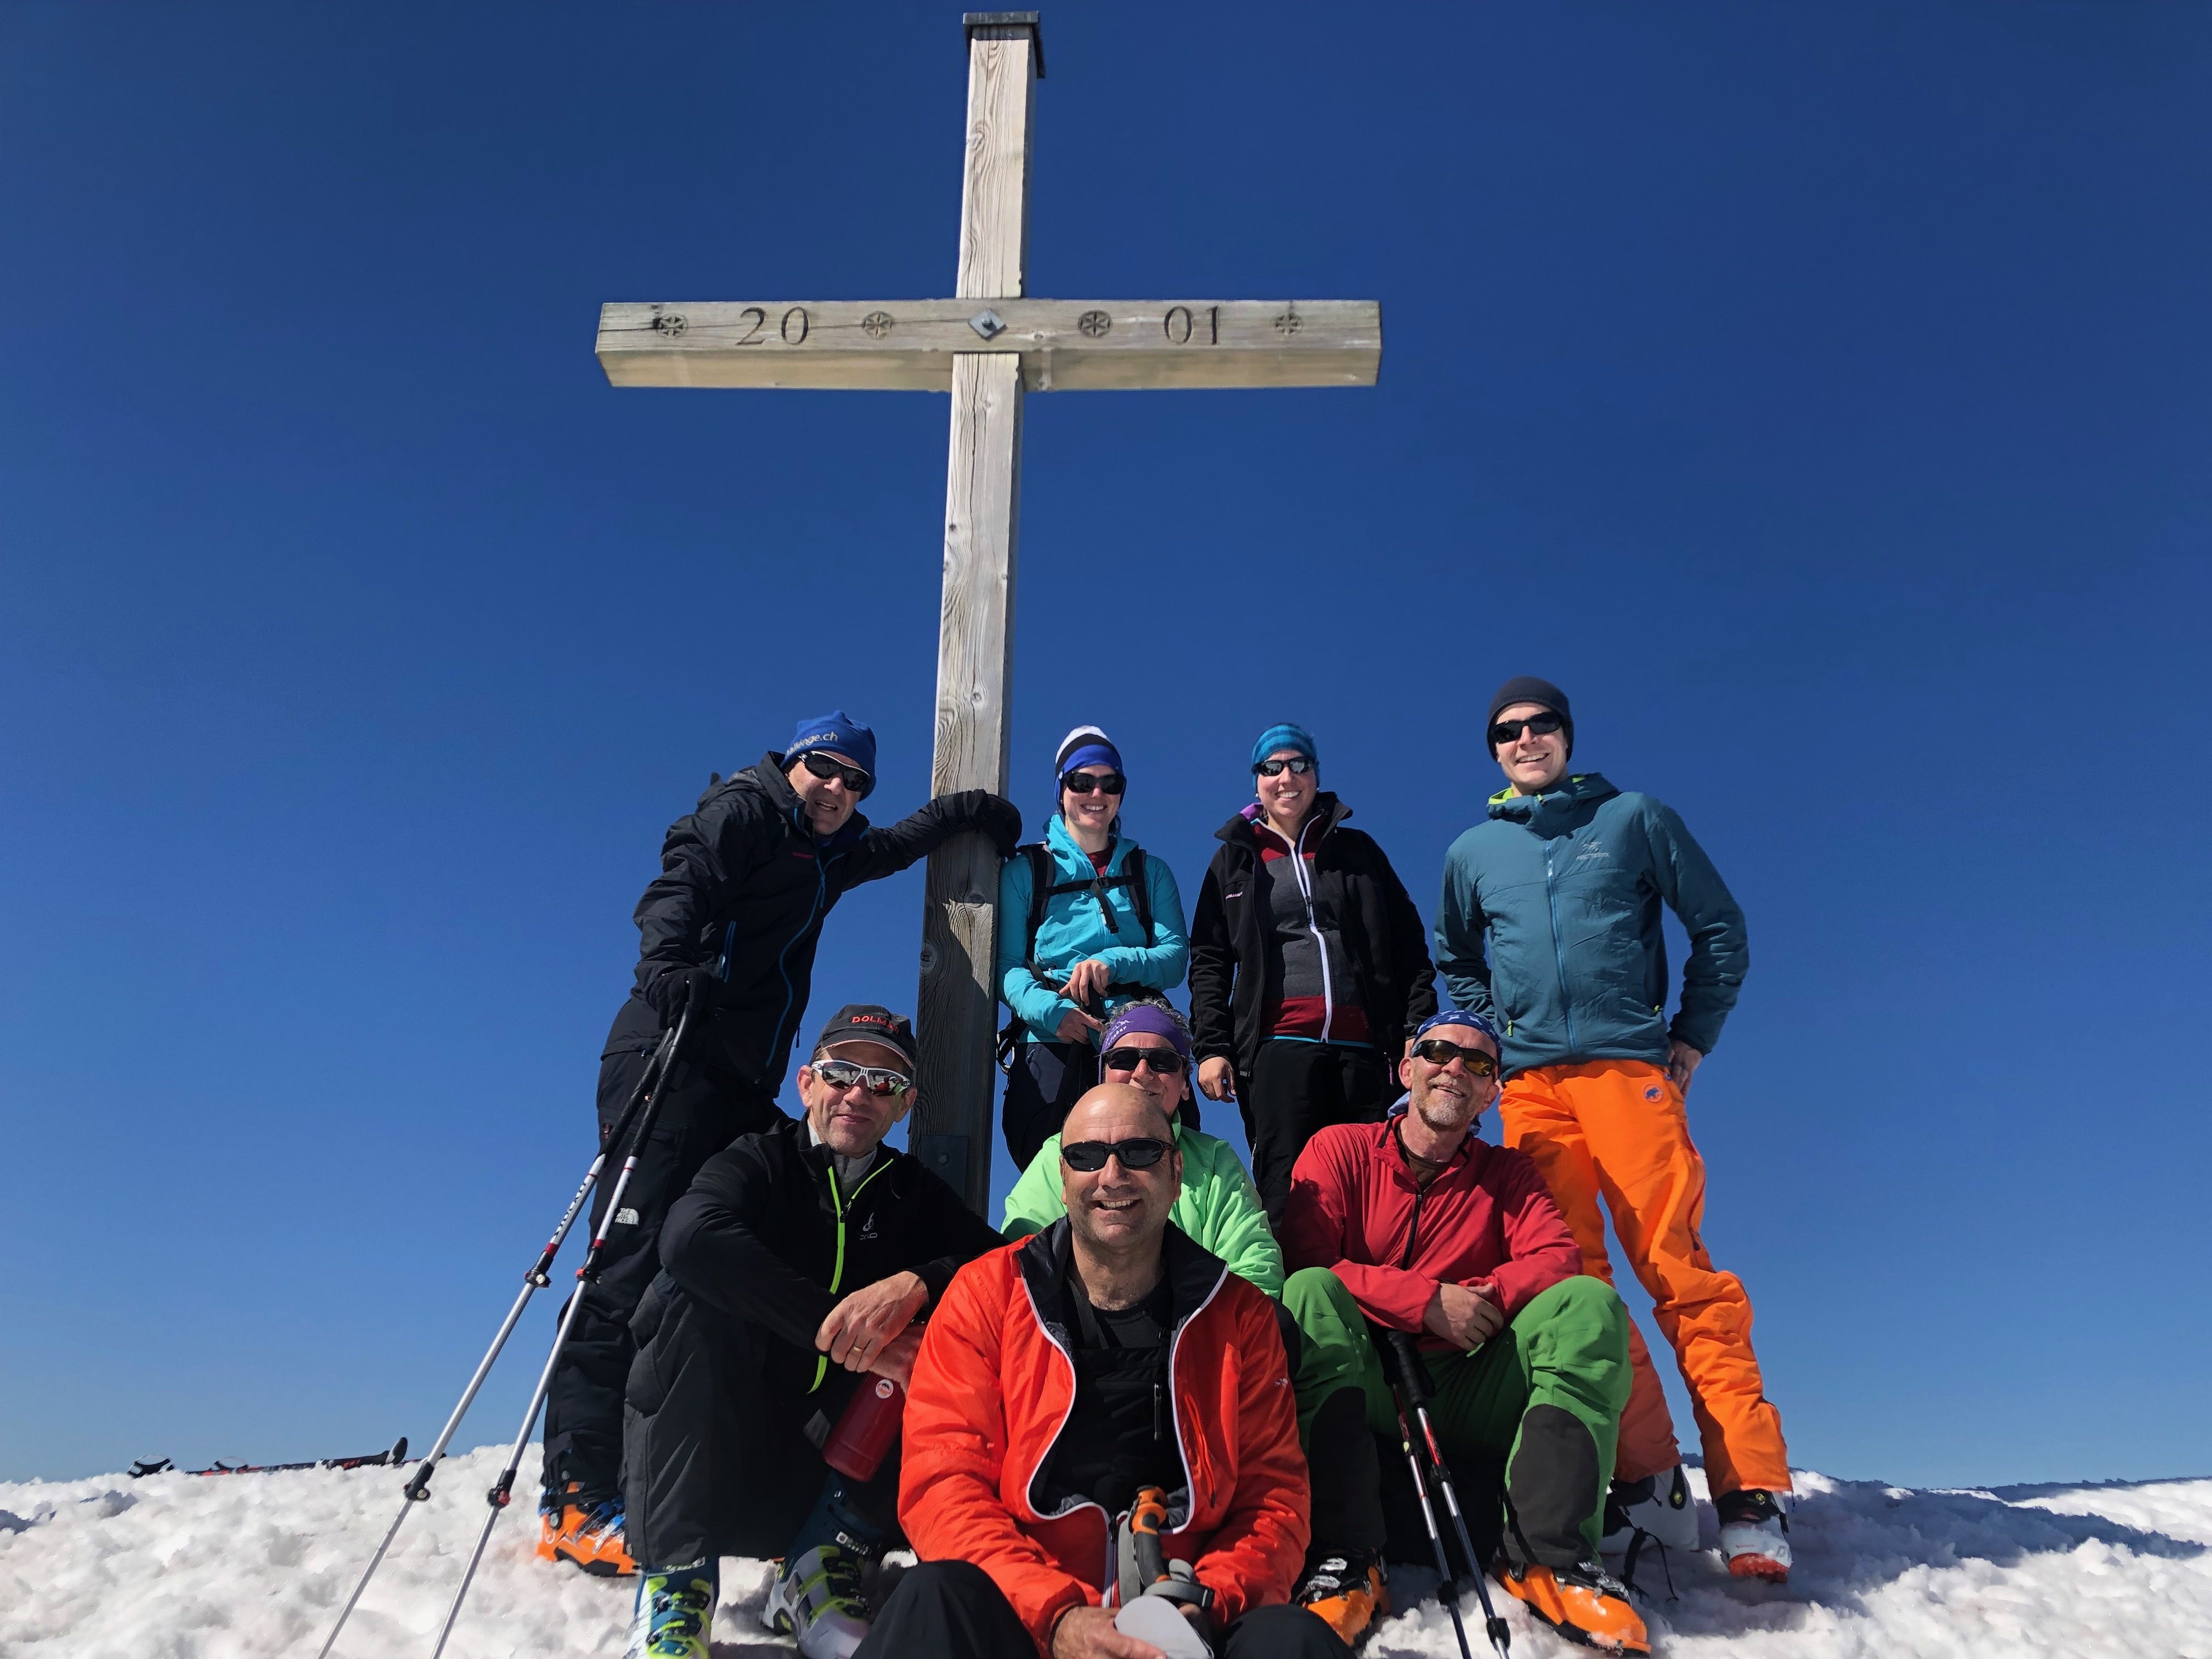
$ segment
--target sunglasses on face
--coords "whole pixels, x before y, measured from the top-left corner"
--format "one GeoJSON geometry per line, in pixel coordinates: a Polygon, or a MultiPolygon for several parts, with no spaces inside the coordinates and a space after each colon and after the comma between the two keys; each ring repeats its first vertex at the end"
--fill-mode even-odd
{"type": "Polygon", "coordinates": [[[1490,726],[1488,735],[1492,748],[1517,740],[1524,729],[1536,735],[1547,735],[1559,732],[1565,724],[1561,716],[1553,711],[1546,711],[1523,720],[1499,720],[1490,726]]]}
{"type": "Polygon", "coordinates": [[[1304,776],[1315,770],[1315,762],[1302,757],[1285,759],[1267,759],[1255,763],[1252,769],[1256,775],[1273,778],[1287,770],[1294,775],[1304,776]]]}
{"type": "Polygon", "coordinates": [[[1062,789],[1078,795],[1086,795],[1097,789],[1110,796],[1121,796],[1126,789],[1126,779],[1123,775],[1114,773],[1101,775],[1080,772],[1066,775],[1061,781],[1062,789]]]}
{"type": "Polygon", "coordinates": [[[880,1097],[903,1095],[913,1087],[913,1079],[905,1074],[893,1070],[870,1068],[843,1060],[826,1060],[817,1063],[812,1068],[817,1077],[834,1089],[843,1090],[864,1085],[870,1095],[880,1097]]]}
{"type": "Polygon", "coordinates": [[[1180,1054],[1171,1048],[1158,1048],[1134,1047],[1118,1047],[1105,1053],[1102,1058],[1106,1070],[1134,1073],[1141,1064],[1162,1076],[1180,1076],[1184,1069],[1184,1062],[1180,1054]]]}
{"type": "Polygon", "coordinates": [[[840,779],[848,791],[856,795],[866,793],[872,784],[870,775],[863,769],[844,765],[823,751],[811,751],[802,757],[802,763],[811,775],[823,781],[840,779]]]}
{"type": "Polygon", "coordinates": [[[1468,1074],[1478,1079],[1489,1079],[1497,1075],[1497,1058],[1486,1049],[1462,1046],[1442,1039],[1430,1038],[1415,1042],[1411,1049],[1414,1055],[1439,1068],[1446,1066],[1455,1059],[1462,1060],[1468,1074]]]}
{"type": "Polygon", "coordinates": [[[1152,1138],[1137,1138],[1113,1143],[1096,1141],[1064,1144],[1060,1151],[1062,1160],[1070,1169],[1085,1173],[1103,1170],[1109,1156],[1118,1158],[1125,1170],[1145,1170],[1158,1164],[1171,1149],[1169,1143],[1152,1138]]]}

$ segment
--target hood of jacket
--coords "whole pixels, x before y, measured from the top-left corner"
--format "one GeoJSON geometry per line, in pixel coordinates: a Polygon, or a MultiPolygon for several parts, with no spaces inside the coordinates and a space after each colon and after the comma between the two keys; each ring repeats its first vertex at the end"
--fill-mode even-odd
{"type": "MultiPolygon", "coordinates": [[[[1300,827],[1302,837],[1320,818],[1319,833],[1314,836],[1315,845],[1352,816],[1353,810],[1332,791],[1317,792],[1305,823],[1300,827]]],[[[1226,843],[1257,847],[1257,830],[1264,822],[1264,811],[1256,799],[1240,809],[1216,833],[1216,838],[1226,843]]]]}

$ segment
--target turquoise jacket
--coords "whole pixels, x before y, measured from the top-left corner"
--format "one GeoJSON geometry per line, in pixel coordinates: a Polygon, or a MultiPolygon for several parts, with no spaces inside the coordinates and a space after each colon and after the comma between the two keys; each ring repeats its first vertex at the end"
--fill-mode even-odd
{"type": "MultiPolygon", "coordinates": [[[[1177,884],[1165,862],[1148,852],[1143,860],[1156,942],[1148,948],[1128,887],[1106,888],[1103,898],[1115,921],[1109,932],[1097,892],[1087,890],[1050,897],[1037,935],[1036,963],[1055,983],[1063,982],[1075,963],[1095,957],[1107,963],[1110,981],[1140,985],[1164,993],[1182,983],[1188,961],[1188,927],[1177,884]]],[[[1059,1023],[1075,1006],[1031,974],[1025,955],[1025,930],[1031,897],[1031,872],[1026,858],[1016,856],[1001,869],[996,969],[1001,999],[1023,1023],[1031,1041],[1056,1041],[1059,1023]]],[[[1044,839],[1060,882],[1092,880],[1096,873],[1088,856],[1074,841],[1057,812],[1048,823],[1044,839]]],[[[1119,875],[1135,842],[1117,833],[1104,875],[1119,875]]]]}
{"type": "MultiPolygon", "coordinates": [[[[1271,1297],[1280,1299],[1285,1282],[1284,1261],[1253,1182],[1241,1159],[1228,1143],[1176,1121],[1175,1133],[1183,1157],[1183,1184],[1170,1218],[1194,1242],[1271,1297]]],[[[1011,1240],[1043,1231],[1066,1212],[1060,1194],[1060,1135],[1049,1137],[1006,1199],[1001,1231],[1011,1240]]]]}
{"type": "Polygon", "coordinates": [[[1492,1016],[1504,1030],[1503,1059],[1508,1075],[1532,1067],[1609,1058],[1667,1063],[1670,1036],[1710,1054],[1736,1000],[1749,962],[1745,917],[1714,866],[1672,810],[1650,795],[1621,792],[1591,773],[1534,798],[1504,792],[1490,799],[1488,820],[1465,831],[1447,852],[1436,935],[1437,967],[1456,1006],[1492,1016]],[[1668,987],[1660,908],[1662,902],[1679,915],[1690,939],[1679,1007],[1670,1025],[1664,1012],[1668,987]]]}

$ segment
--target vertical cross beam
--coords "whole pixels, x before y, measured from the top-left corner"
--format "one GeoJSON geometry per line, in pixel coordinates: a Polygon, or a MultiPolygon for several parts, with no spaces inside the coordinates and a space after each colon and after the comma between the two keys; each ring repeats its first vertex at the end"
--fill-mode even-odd
{"type": "MultiPolygon", "coordinates": [[[[977,352],[954,355],[933,775],[933,793],[981,787],[1004,793],[1008,787],[1011,671],[1024,390],[1017,354],[977,352]]],[[[918,1012],[919,1098],[910,1133],[915,1153],[981,1212],[988,1200],[992,1158],[998,860],[986,837],[969,833],[943,846],[928,859],[918,1012]]],[[[989,301],[1024,295],[1032,96],[1042,65],[1036,13],[969,14],[969,73],[964,177],[957,295],[986,313],[989,301]]]]}

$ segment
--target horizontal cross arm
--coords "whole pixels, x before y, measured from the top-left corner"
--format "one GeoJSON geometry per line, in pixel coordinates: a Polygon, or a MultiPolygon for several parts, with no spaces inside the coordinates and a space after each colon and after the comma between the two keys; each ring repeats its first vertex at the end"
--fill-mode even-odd
{"type": "Polygon", "coordinates": [[[769,387],[950,391],[956,353],[1018,354],[1025,386],[1033,391],[1375,385],[1381,357],[1380,304],[1374,301],[1078,301],[1012,298],[890,301],[778,301],[606,304],[602,310],[596,352],[611,383],[622,386],[769,387]]]}

